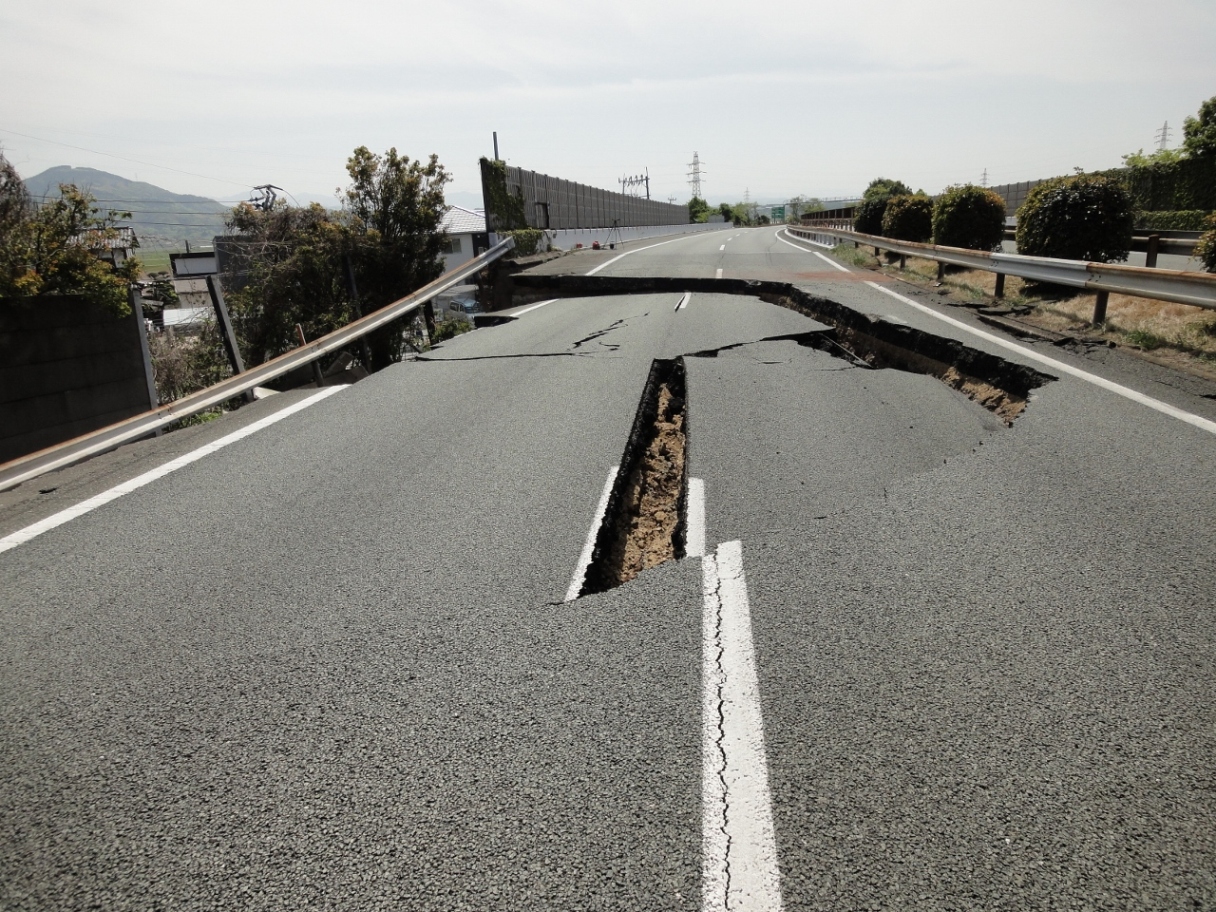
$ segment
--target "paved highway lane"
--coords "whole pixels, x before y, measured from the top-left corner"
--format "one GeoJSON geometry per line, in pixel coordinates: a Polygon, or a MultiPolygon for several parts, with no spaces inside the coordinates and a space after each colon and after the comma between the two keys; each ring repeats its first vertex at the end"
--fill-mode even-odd
{"type": "MultiPolygon", "coordinates": [[[[520,309],[518,320],[449,341],[423,360],[398,365],[0,556],[4,608],[0,715],[0,908],[656,909],[783,908],[1199,908],[1216,903],[1213,777],[1213,435],[1067,373],[1037,391],[1014,427],[929,376],[877,369],[779,337],[816,332],[822,324],[753,298],[697,293],[566,299],[520,309]],[[690,475],[704,484],[706,558],[670,562],[609,593],[564,601],[610,468],[619,463],[652,359],[686,356],[690,475]]],[[[624,256],[566,257],[544,267],[616,274],[777,278],[948,336],[968,335],[778,240],[773,229],[690,237],[624,256]]],[[[1109,362],[1093,369],[1196,410],[1212,401],[1109,362]]],[[[975,346],[1018,357],[977,336],[975,346]]],[[[1078,368],[1092,361],[1052,350],[1078,368]]]]}

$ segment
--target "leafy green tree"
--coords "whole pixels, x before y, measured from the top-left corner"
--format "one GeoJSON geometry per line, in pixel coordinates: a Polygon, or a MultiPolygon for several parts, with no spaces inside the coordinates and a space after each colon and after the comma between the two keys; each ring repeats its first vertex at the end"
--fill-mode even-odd
{"type": "Polygon", "coordinates": [[[702,223],[707,221],[711,210],[709,204],[703,199],[694,195],[688,203],[691,221],[694,223],[702,223]]]}
{"type": "Polygon", "coordinates": [[[1216,157],[1216,95],[1201,104],[1197,117],[1186,117],[1183,126],[1183,149],[1189,157],[1196,158],[1216,157]]]}
{"type": "Polygon", "coordinates": [[[343,268],[343,258],[349,247],[347,233],[335,214],[315,203],[304,209],[281,204],[266,212],[243,202],[234,208],[228,226],[241,236],[240,255],[233,262],[236,271],[226,276],[227,297],[246,366],[254,366],[295,348],[299,343],[295,327],[299,323],[310,340],[339,328],[351,320],[352,308],[343,268]]]}
{"type": "Polygon", "coordinates": [[[797,222],[801,215],[819,211],[821,211],[825,208],[822,202],[817,198],[810,198],[796,195],[787,203],[787,214],[792,222],[797,222]]]}
{"type": "MultiPolygon", "coordinates": [[[[443,189],[452,178],[433,153],[425,163],[399,154],[394,147],[380,157],[362,146],[355,149],[346,166],[352,182],[345,195],[344,216],[364,311],[380,309],[439,277],[443,273],[442,248],[443,243],[442,220],[447,211],[443,189]]],[[[375,369],[402,358],[403,345],[400,327],[389,326],[368,337],[375,369]]]]}
{"type": "MultiPolygon", "coordinates": [[[[243,203],[234,209],[228,226],[240,236],[239,254],[231,260],[225,282],[247,365],[258,364],[298,345],[295,327],[299,323],[310,340],[347,324],[357,314],[345,272],[348,257],[353,268],[362,312],[377,310],[428,284],[442,273],[442,219],[447,210],[443,190],[450,177],[433,154],[426,162],[412,160],[392,149],[380,157],[361,145],[346,162],[351,179],[341,212],[331,212],[316,204],[304,208],[279,205],[267,212],[243,203]]],[[[368,336],[373,370],[400,359],[404,345],[400,326],[390,325],[368,336]]]]}
{"type": "Polygon", "coordinates": [[[913,195],[912,189],[901,181],[879,177],[873,180],[867,187],[863,194],[862,200],[886,199],[894,196],[913,195]]]}
{"type": "Polygon", "coordinates": [[[1125,167],[1134,168],[1145,168],[1161,164],[1172,164],[1181,160],[1185,156],[1181,149],[1159,149],[1146,156],[1142,148],[1136,152],[1123,155],[1122,160],[1125,167]]]}
{"type": "Polygon", "coordinates": [[[888,200],[895,196],[912,196],[914,191],[901,181],[879,177],[870,182],[863,194],[862,200],[857,208],[854,219],[854,230],[865,234],[880,235],[883,229],[882,224],[888,200]]]}
{"type": "Polygon", "coordinates": [[[111,241],[119,236],[115,221],[130,217],[129,213],[102,211],[90,195],[69,184],[60,184],[61,197],[33,207],[16,171],[0,153],[0,298],[51,295],[80,295],[112,310],[117,315],[129,313],[128,290],[139,273],[140,265],[134,257],[115,267],[102,257],[111,241]]]}
{"type": "Polygon", "coordinates": [[[730,222],[734,221],[735,215],[733,208],[730,204],[724,202],[719,205],[719,212],[723,217],[725,222],[730,222]]]}

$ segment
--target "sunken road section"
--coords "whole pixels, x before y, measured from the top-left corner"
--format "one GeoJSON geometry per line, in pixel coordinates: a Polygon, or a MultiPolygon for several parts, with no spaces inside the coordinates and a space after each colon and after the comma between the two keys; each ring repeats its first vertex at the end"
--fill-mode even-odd
{"type": "Polygon", "coordinates": [[[684,556],[687,485],[687,402],[683,359],[653,361],[597,538],[580,596],[606,591],[635,578],[641,571],[684,556]]]}
{"type": "MultiPolygon", "coordinates": [[[[1031,391],[1058,378],[965,345],[961,342],[858,312],[837,302],[810,294],[789,283],[731,279],[547,275],[520,274],[512,276],[512,307],[547,298],[684,292],[730,294],[753,297],[794,310],[830,327],[805,343],[875,368],[890,368],[933,376],[995,413],[1010,426],[1025,408],[1031,391]]],[[[492,313],[477,316],[477,326],[496,325],[512,318],[492,313]]]]}

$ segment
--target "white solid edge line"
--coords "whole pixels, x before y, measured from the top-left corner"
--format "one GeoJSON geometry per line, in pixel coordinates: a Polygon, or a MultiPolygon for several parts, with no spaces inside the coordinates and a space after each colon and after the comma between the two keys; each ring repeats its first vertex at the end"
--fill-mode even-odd
{"type": "Polygon", "coordinates": [[[786,237],[798,242],[813,245],[827,249],[834,249],[834,245],[822,243],[808,238],[804,238],[790,234],[789,229],[783,229],[777,233],[780,234],[784,233],[786,237]]]}
{"type": "Polygon", "coordinates": [[[705,485],[702,478],[689,478],[686,511],[687,519],[685,556],[692,558],[704,557],[706,536],[705,499],[705,485]]]}
{"type": "Polygon", "coordinates": [[[305,399],[284,408],[243,428],[141,474],[108,490],[0,539],[0,554],[16,547],[48,531],[75,519],[221,449],[245,437],[249,436],[346,388],[346,384],[325,388],[305,399]]]}
{"type": "Polygon", "coordinates": [[[626,257],[635,253],[654,248],[678,241],[693,238],[703,237],[705,232],[681,235],[681,236],[655,244],[633,250],[627,251],[593,268],[584,275],[589,276],[597,273],[601,270],[626,257]]]}
{"type": "Polygon", "coordinates": [[[939,313],[875,282],[864,282],[869,286],[931,316],[986,340],[993,344],[1059,371],[1084,380],[1094,385],[1216,435],[1216,422],[1188,412],[1091,373],[1023,347],[988,332],[977,329],[951,317],[939,313]]]}
{"type": "Polygon", "coordinates": [[[513,314],[513,316],[518,317],[552,303],[559,299],[549,299],[529,306],[513,314]]]}
{"type": "Polygon", "coordinates": [[[585,575],[593,554],[596,540],[607,509],[608,503],[617,474],[620,466],[613,466],[609,471],[589,530],[573,576],[564,601],[569,602],[578,598],[585,581],[585,575]]]}
{"type": "Polygon", "coordinates": [[[763,731],[763,724],[741,541],[719,544],[716,555],[707,555],[703,561],[704,610],[703,615],[704,682],[703,715],[703,910],[746,909],[761,912],[781,912],[782,899],[763,731]]]}
{"type": "Polygon", "coordinates": [[[849,269],[841,264],[817,251],[807,249],[780,236],[780,231],[774,238],[802,252],[814,255],[822,259],[840,271],[850,273],[849,269]]]}
{"type": "Polygon", "coordinates": [[[685,292],[677,304],[675,310],[677,312],[686,307],[690,301],[692,296],[692,292],[685,292]]]}
{"type": "MultiPolygon", "coordinates": [[[[1079,368],[1041,354],[993,334],[976,328],[908,298],[876,282],[868,281],[865,284],[926,314],[1007,350],[1059,371],[1086,381],[1103,389],[1184,422],[1209,433],[1216,434],[1216,422],[1191,413],[1079,368]]],[[[851,271],[820,253],[798,246],[778,236],[777,239],[805,252],[818,256],[845,272],[851,271]]]]}

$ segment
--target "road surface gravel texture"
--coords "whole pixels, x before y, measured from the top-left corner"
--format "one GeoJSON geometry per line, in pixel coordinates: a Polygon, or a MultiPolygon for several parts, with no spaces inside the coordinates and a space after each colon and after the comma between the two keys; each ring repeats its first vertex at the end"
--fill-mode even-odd
{"type": "MultiPolygon", "coordinates": [[[[622,294],[555,299],[381,372],[100,507],[0,552],[0,910],[780,909],[797,910],[1216,910],[1216,434],[1216,388],[1108,350],[1071,350],[1027,342],[1014,352],[972,332],[971,316],[876,273],[843,271],[768,227],[562,256],[537,272],[777,281],[1048,374],[1012,425],[929,374],[873,367],[809,340],[831,327],[747,294],[622,294]],[[750,744],[709,732],[704,617],[711,556],[668,561],[618,588],[566,602],[610,469],[619,465],[653,360],[684,358],[688,476],[704,488],[706,554],[741,553],[757,694],[750,744]],[[744,792],[727,789],[721,813],[733,842],[715,833],[703,769],[708,744],[771,814],[775,891],[739,887],[767,858],[747,845],[744,792]],[[1075,373],[1134,390],[1198,418],[1190,424],[1075,373]]],[[[139,443],[0,495],[0,539],[304,397],[292,392],[196,429],[139,443]]]]}

